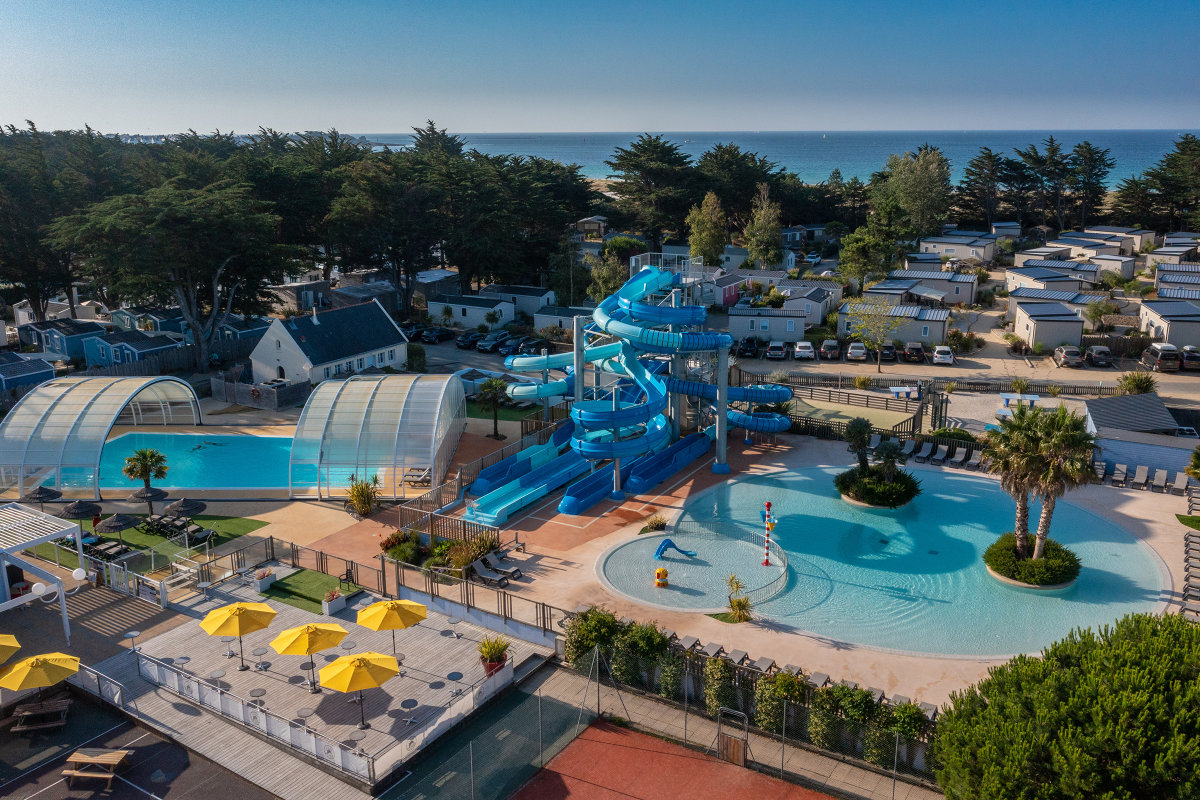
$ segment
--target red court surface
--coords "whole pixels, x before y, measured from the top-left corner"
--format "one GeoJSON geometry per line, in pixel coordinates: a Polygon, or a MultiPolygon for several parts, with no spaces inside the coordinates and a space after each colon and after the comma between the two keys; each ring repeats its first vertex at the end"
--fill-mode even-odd
{"type": "Polygon", "coordinates": [[[706,756],[699,752],[640,733],[597,721],[553,759],[509,800],[558,800],[565,797],[574,800],[616,800],[620,798],[637,798],[646,800],[709,797],[731,800],[742,798],[757,800],[833,800],[829,796],[706,756]]]}

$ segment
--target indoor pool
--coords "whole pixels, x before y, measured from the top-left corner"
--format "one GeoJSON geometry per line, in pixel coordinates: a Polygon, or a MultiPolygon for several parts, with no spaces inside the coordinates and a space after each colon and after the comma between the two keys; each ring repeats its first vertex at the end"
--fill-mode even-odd
{"type": "MultiPolygon", "coordinates": [[[[1065,500],[1057,504],[1051,535],[1077,552],[1084,566],[1075,585],[1062,591],[1042,592],[1003,585],[987,574],[980,556],[999,534],[1012,528],[1014,503],[994,480],[957,473],[918,471],[924,492],[911,505],[895,511],[863,508],[842,501],[832,484],[832,477],[843,468],[811,468],[777,475],[739,478],[702,494],[686,505],[680,522],[682,530],[736,526],[748,531],[761,529],[759,510],[768,499],[779,522],[772,537],[788,552],[790,576],[785,591],[756,607],[756,611],[787,626],[833,640],[892,650],[972,656],[998,656],[1037,651],[1076,627],[1107,625],[1128,612],[1153,611],[1165,595],[1166,571],[1156,554],[1125,530],[1065,500]]],[[[653,589],[653,560],[636,549],[614,548],[599,565],[606,583],[621,592],[648,603],[694,609],[682,571],[674,596],[686,598],[682,603],[653,589]],[[621,574],[639,570],[651,579],[623,582],[621,574]]],[[[736,561],[715,573],[736,571],[750,587],[758,583],[739,547],[733,543],[716,554],[736,561]]],[[[1039,507],[1034,503],[1031,518],[1035,526],[1039,507]]],[[[679,543],[705,557],[702,548],[679,543]]]]}
{"type": "Polygon", "coordinates": [[[99,485],[105,488],[139,487],[142,481],[131,481],[122,474],[125,458],[137,449],[154,448],[166,456],[168,468],[167,478],[152,483],[164,489],[286,489],[288,485],[288,468],[292,439],[288,437],[163,433],[125,433],[107,442],[102,452],[99,485]]]}

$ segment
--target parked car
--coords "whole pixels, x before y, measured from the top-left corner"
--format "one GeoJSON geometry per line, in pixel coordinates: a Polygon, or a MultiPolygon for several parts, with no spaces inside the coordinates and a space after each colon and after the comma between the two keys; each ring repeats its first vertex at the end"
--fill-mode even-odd
{"type": "Polygon", "coordinates": [[[736,353],[737,357],[754,358],[758,358],[760,354],[762,343],[757,337],[746,337],[739,342],[736,353]]]}
{"type": "Polygon", "coordinates": [[[840,358],[841,350],[838,340],[828,339],[822,342],[819,353],[821,359],[830,360],[835,360],[840,358]]]}
{"type": "Polygon", "coordinates": [[[884,361],[895,361],[897,356],[896,348],[894,344],[890,343],[885,343],[880,349],[879,356],[879,360],[884,361]]]}
{"type": "Polygon", "coordinates": [[[452,331],[446,328],[438,327],[434,327],[426,330],[421,334],[421,341],[426,343],[435,344],[452,339],[454,335],[452,331]]]}
{"type": "Polygon", "coordinates": [[[468,331],[459,335],[455,341],[457,347],[463,349],[474,349],[477,344],[486,334],[478,331],[468,331]]]}
{"type": "Polygon", "coordinates": [[[904,350],[903,357],[906,362],[923,363],[926,361],[926,354],[923,344],[918,342],[906,342],[904,350]]]}
{"type": "Polygon", "coordinates": [[[496,351],[500,345],[512,335],[508,331],[498,330],[489,332],[477,343],[476,348],[479,352],[491,353],[496,351]]]}
{"type": "Polygon", "coordinates": [[[812,343],[808,341],[801,341],[796,343],[794,350],[794,356],[795,360],[816,360],[816,351],[812,343]]]}
{"type": "Polygon", "coordinates": [[[523,355],[540,355],[543,348],[549,352],[553,352],[551,345],[547,340],[537,337],[531,337],[521,345],[518,352],[523,355]]]}
{"type": "Polygon", "coordinates": [[[953,352],[950,347],[943,345],[935,347],[932,354],[932,363],[935,365],[952,365],[956,362],[953,352]]]}
{"type": "Polygon", "coordinates": [[[512,336],[500,344],[496,349],[497,354],[506,356],[518,354],[521,346],[529,341],[536,339],[536,337],[530,336],[512,336]]]}
{"type": "Polygon", "coordinates": [[[1091,366],[1102,367],[1109,367],[1113,365],[1113,361],[1110,349],[1105,346],[1089,346],[1085,352],[1084,358],[1086,363],[1091,366]]]}
{"type": "Polygon", "coordinates": [[[1140,365],[1152,371],[1179,371],[1181,367],[1181,361],[1178,349],[1173,345],[1166,343],[1155,343],[1144,350],[1140,359],[1140,365]]]}
{"type": "Polygon", "coordinates": [[[1061,367],[1064,366],[1080,368],[1084,367],[1084,360],[1083,355],[1077,346],[1060,346],[1053,351],[1052,358],[1055,364],[1061,367]]]}
{"type": "Polygon", "coordinates": [[[820,264],[822,260],[820,253],[816,251],[814,251],[807,254],[805,261],[814,267],[820,264]]]}
{"type": "Polygon", "coordinates": [[[865,345],[860,342],[852,342],[847,348],[845,358],[849,361],[866,361],[868,357],[869,353],[865,345]]]}
{"type": "Polygon", "coordinates": [[[420,323],[407,323],[401,326],[401,331],[409,341],[414,341],[419,340],[424,331],[430,326],[420,323]]]}
{"type": "Polygon", "coordinates": [[[1200,370],[1200,348],[1190,345],[1180,348],[1180,355],[1181,369],[1190,371],[1193,370],[1200,370]]]}
{"type": "Polygon", "coordinates": [[[773,341],[768,344],[765,354],[765,358],[775,360],[786,359],[788,356],[788,349],[786,344],[781,341],[773,341]]]}

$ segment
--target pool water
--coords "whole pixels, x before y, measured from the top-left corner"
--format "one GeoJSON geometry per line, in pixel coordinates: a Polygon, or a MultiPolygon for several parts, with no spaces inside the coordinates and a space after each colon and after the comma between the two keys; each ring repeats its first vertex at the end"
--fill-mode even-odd
{"type": "Polygon", "coordinates": [[[166,489],[224,488],[229,489],[275,489],[288,487],[288,470],[292,438],[288,437],[162,433],[125,433],[107,442],[103,448],[100,469],[100,486],[106,488],[137,488],[143,482],[130,480],[122,474],[125,458],[140,448],[154,448],[167,457],[168,473],[164,480],[153,481],[153,485],[166,489]]]}
{"type": "MultiPolygon", "coordinates": [[[[903,651],[971,656],[998,656],[1037,651],[1077,627],[1095,627],[1113,622],[1126,613],[1152,611],[1165,596],[1166,576],[1157,555],[1128,532],[1064,499],[1057,504],[1051,536],[1076,551],[1083,565],[1078,581],[1068,589],[1048,593],[1003,585],[987,574],[981,558],[985,549],[1013,524],[1014,503],[995,481],[965,474],[920,471],[923,494],[901,510],[880,510],[853,506],[839,498],[831,480],[842,468],[813,468],[771,476],[748,476],[707,491],[685,506],[681,520],[684,528],[715,523],[758,531],[762,502],[769,500],[779,521],[772,536],[788,553],[790,574],[786,590],[756,607],[757,612],[787,626],[841,642],[903,651]]],[[[650,580],[617,590],[643,601],[664,604],[650,580]]],[[[609,558],[603,567],[606,577],[624,569],[622,560],[609,558]]],[[[652,570],[640,553],[630,552],[643,570],[652,570]]],[[[1031,518],[1035,525],[1040,506],[1033,504],[1031,518]]]]}

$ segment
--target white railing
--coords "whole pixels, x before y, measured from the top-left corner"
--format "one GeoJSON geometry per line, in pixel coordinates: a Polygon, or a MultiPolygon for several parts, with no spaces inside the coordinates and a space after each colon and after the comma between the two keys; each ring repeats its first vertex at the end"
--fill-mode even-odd
{"type": "Polygon", "coordinates": [[[107,702],[119,708],[124,708],[125,693],[123,684],[101,673],[89,666],[81,663],[78,671],[70,681],[74,684],[107,702]]]}

